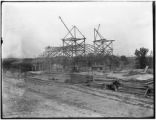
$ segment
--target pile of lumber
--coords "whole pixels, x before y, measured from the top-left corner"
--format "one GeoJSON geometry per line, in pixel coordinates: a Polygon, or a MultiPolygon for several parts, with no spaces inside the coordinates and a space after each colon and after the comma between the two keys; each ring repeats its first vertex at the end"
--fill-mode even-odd
{"type": "Polygon", "coordinates": [[[153,95],[153,79],[144,80],[140,80],[133,79],[129,80],[119,80],[120,85],[118,89],[119,92],[124,92],[134,94],[146,96],[153,95]]]}
{"type": "Polygon", "coordinates": [[[84,83],[88,83],[92,81],[93,81],[93,77],[90,75],[84,75],[73,73],[69,75],[70,77],[70,79],[68,79],[64,82],[68,83],[79,84],[84,83]]]}
{"type": "Polygon", "coordinates": [[[89,83],[86,85],[91,87],[103,89],[105,87],[103,83],[101,82],[96,82],[94,81],[89,83]]]}
{"type": "Polygon", "coordinates": [[[107,85],[108,84],[112,84],[115,80],[116,82],[116,79],[110,78],[106,78],[105,76],[97,75],[95,77],[94,75],[93,81],[98,82],[102,82],[102,83],[107,85]]]}
{"type": "Polygon", "coordinates": [[[106,76],[99,75],[95,75],[93,78],[93,82],[90,83],[89,86],[97,88],[104,89],[115,90],[115,92],[118,85],[116,84],[117,80],[112,78],[106,78],[106,76]]]}
{"type": "Polygon", "coordinates": [[[147,79],[144,77],[146,79],[144,79],[140,77],[140,79],[136,78],[135,80],[135,78],[131,79],[123,79],[113,78],[109,78],[104,76],[96,75],[95,77],[94,75],[93,82],[89,84],[91,85],[89,86],[91,86],[99,88],[103,88],[110,89],[108,88],[113,87],[115,91],[117,87],[117,91],[120,92],[121,92],[133,94],[145,96],[153,96],[154,92],[153,83],[153,78],[147,79]],[[114,83],[118,82],[117,83],[117,84],[114,83]]]}

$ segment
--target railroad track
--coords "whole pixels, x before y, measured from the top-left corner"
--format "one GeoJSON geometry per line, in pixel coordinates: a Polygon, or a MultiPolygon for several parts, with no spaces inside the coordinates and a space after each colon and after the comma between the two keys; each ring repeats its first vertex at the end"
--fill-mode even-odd
{"type": "Polygon", "coordinates": [[[82,92],[84,93],[93,95],[99,97],[108,99],[117,101],[126,103],[127,104],[135,105],[143,107],[152,108],[153,108],[153,101],[150,99],[143,100],[143,99],[130,98],[124,95],[119,95],[112,91],[114,93],[109,93],[104,91],[100,91],[96,89],[90,88],[86,86],[78,84],[72,84],[72,85],[65,83],[49,80],[44,80],[37,78],[29,78],[25,80],[27,82],[31,82],[38,85],[50,85],[50,86],[55,84],[61,87],[61,86],[67,88],[82,92]]]}

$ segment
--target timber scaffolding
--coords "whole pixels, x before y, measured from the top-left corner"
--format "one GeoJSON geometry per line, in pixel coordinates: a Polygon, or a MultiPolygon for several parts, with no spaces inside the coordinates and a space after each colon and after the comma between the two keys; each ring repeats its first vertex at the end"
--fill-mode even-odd
{"type": "Polygon", "coordinates": [[[95,55],[99,54],[104,55],[113,55],[113,44],[114,40],[107,40],[100,34],[99,30],[100,24],[96,30],[94,27],[94,38],[93,45],[89,44],[86,44],[86,39],[85,37],[76,26],[72,26],[72,27],[73,28],[69,29],[64,22],[60,16],[59,18],[67,30],[68,32],[62,40],[63,45],[59,47],[54,47],[50,46],[46,47],[45,51],[41,54],[39,56],[40,58],[45,57],[55,57],[60,56],[71,57],[80,56],[78,55],[84,56],[90,53],[94,54],[95,55]]]}
{"type": "Polygon", "coordinates": [[[113,55],[113,41],[116,41],[114,40],[108,40],[103,37],[100,33],[99,31],[100,25],[99,23],[98,29],[94,28],[94,42],[93,40],[94,44],[94,50],[95,54],[109,55],[113,55]]]}

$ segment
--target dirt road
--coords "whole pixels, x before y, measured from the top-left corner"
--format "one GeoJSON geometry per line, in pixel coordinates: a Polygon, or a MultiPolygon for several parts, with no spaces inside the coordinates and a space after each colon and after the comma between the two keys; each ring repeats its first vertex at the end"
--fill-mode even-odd
{"type": "Polygon", "coordinates": [[[106,90],[98,90],[80,86],[78,85],[76,86],[63,83],[58,83],[53,81],[49,82],[32,79],[20,80],[13,78],[11,78],[4,76],[2,81],[3,109],[3,118],[22,117],[60,117],[148,117],[153,116],[153,101],[150,99],[140,98],[130,95],[118,93],[106,90]]]}

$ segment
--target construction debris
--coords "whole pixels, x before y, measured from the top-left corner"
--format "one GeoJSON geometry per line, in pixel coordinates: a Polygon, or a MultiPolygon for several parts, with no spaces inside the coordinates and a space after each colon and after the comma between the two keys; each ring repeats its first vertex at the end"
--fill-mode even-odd
{"type": "Polygon", "coordinates": [[[102,88],[115,90],[115,91],[128,93],[140,95],[145,96],[152,96],[154,91],[153,86],[153,75],[149,74],[137,74],[125,77],[125,72],[124,74],[122,73],[111,73],[110,72],[111,76],[109,74],[106,76],[102,75],[98,75],[94,76],[94,80],[92,81],[95,81],[91,83],[91,86],[96,87],[102,88]]]}
{"type": "Polygon", "coordinates": [[[66,83],[70,83],[79,84],[88,83],[92,81],[93,81],[93,77],[90,75],[84,75],[73,73],[71,74],[70,75],[70,79],[68,79],[67,78],[66,83]]]}
{"type": "Polygon", "coordinates": [[[124,80],[120,80],[120,84],[121,84],[119,88],[118,87],[118,91],[122,92],[131,93],[139,95],[142,95],[147,96],[145,95],[149,96],[148,95],[147,91],[151,91],[150,94],[154,94],[153,93],[152,87],[149,86],[153,86],[153,79],[143,80],[138,80],[136,79],[132,80],[134,79],[126,81],[124,80]]]}

